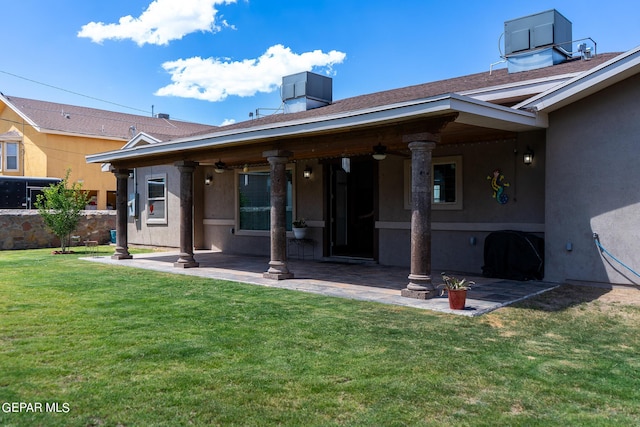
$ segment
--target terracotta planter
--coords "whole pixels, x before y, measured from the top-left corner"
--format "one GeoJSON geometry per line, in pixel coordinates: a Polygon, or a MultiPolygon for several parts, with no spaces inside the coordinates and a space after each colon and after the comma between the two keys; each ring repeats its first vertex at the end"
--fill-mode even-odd
{"type": "Polygon", "coordinates": [[[302,228],[293,227],[292,230],[296,239],[302,239],[306,238],[307,230],[307,228],[306,227],[302,228]]]}
{"type": "Polygon", "coordinates": [[[447,290],[450,309],[458,310],[462,310],[465,308],[467,289],[463,289],[461,290],[447,290]]]}

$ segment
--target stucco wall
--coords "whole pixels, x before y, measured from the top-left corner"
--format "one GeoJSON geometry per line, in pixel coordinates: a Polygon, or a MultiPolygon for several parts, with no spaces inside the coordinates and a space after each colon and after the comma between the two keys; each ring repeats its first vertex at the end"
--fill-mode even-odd
{"type": "Polygon", "coordinates": [[[100,164],[87,164],[85,155],[120,149],[127,141],[64,135],[57,135],[38,132],[11,109],[0,102],[0,134],[14,130],[23,135],[19,163],[20,170],[16,172],[0,172],[2,174],[17,176],[51,177],[64,178],[67,169],[71,169],[70,181],[82,181],[84,190],[97,191],[97,209],[107,209],[107,191],[116,191],[116,181],[114,175],[110,173],[102,172],[100,164]]]}
{"type": "Polygon", "coordinates": [[[547,226],[546,235],[546,278],[553,281],[573,280],[618,283],[638,283],[638,278],[615,262],[602,257],[593,239],[593,232],[598,233],[602,245],[615,256],[640,273],[640,246],[638,242],[638,231],[640,227],[640,171],[638,167],[640,126],[640,76],[636,76],[551,114],[547,137],[548,145],[546,209],[547,226]],[[569,243],[573,250],[566,250],[569,243]]]}
{"type": "MultiPolygon", "coordinates": [[[[116,180],[114,174],[101,171],[101,164],[87,163],[85,156],[89,154],[117,150],[124,145],[125,141],[104,140],[96,138],[78,137],[74,136],[46,134],[37,137],[37,150],[41,150],[46,158],[46,176],[59,177],[64,177],[67,169],[71,169],[70,180],[82,182],[83,189],[97,192],[97,209],[107,209],[107,192],[116,192],[116,180]]],[[[116,200],[110,200],[112,205],[116,200]]]]}
{"type": "MultiPolygon", "coordinates": [[[[433,210],[433,268],[480,273],[483,263],[483,245],[485,237],[492,231],[507,229],[540,232],[544,232],[544,183],[545,155],[544,132],[535,132],[520,135],[512,140],[438,146],[433,153],[434,158],[457,155],[462,156],[463,168],[463,210],[433,210]],[[500,205],[492,196],[492,191],[488,177],[495,168],[501,168],[509,185],[507,191],[510,201],[500,205]],[[522,161],[522,154],[528,146],[535,151],[534,165],[525,166],[522,161]]],[[[194,212],[194,240],[196,248],[219,250],[229,253],[270,256],[270,233],[266,231],[247,232],[237,229],[236,214],[237,170],[228,170],[221,174],[215,173],[211,166],[199,166],[194,176],[195,207],[194,212]],[[212,177],[211,185],[204,185],[204,178],[208,175],[212,177]]],[[[179,174],[174,166],[137,169],[137,186],[139,195],[140,217],[136,220],[129,218],[129,243],[137,244],[179,247],[179,174]],[[146,225],[146,204],[145,176],[158,173],[166,173],[170,192],[168,225],[146,225]]],[[[385,265],[410,266],[410,211],[404,204],[405,193],[409,188],[405,178],[406,156],[390,155],[378,164],[379,211],[376,225],[379,237],[379,263],[385,265]]],[[[314,160],[299,162],[291,166],[294,172],[294,216],[305,219],[309,225],[309,236],[314,242],[314,258],[319,259],[323,256],[326,228],[323,164],[314,160]],[[304,179],[302,173],[307,166],[314,170],[310,179],[304,179]]],[[[130,178],[129,185],[131,190],[134,181],[130,178]]]]}
{"type": "MultiPolygon", "coordinates": [[[[0,249],[4,250],[44,248],[49,247],[60,247],[60,240],[47,229],[41,216],[34,210],[0,210],[0,249]]],[[[97,240],[100,244],[109,243],[111,235],[110,230],[115,229],[116,221],[116,211],[83,211],[79,226],[73,234],[79,236],[83,240],[97,240]]]]}
{"type": "MultiPolygon", "coordinates": [[[[490,232],[505,229],[535,232],[542,236],[544,229],[544,187],[545,153],[544,132],[533,132],[518,135],[514,140],[445,145],[437,146],[433,153],[434,160],[447,156],[461,156],[463,165],[463,208],[459,210],[432,210],[432,265],[435,269],[480,273],[484,262],[484,240],[490,232]],[[505,204],[499,204],[493,197],[488,177],[495,168],[501,169],[509,186],[506,190],[510,200],[505,204]],[[534,163],[528,167],[522,163],[522,155],[529,146],[535,152],[534,163]]],[[[403,173],[405,158],[389,155],[380,165],[380,212],[378,226],[380,230],[380,263],[386,265],[408,266],[410,261],[410,229],[411,211],[405,207],[404,199],[407,188],[403,173]]]]}
{"type": "Polygon", "coordinates": [[[152,167],[138,168],[135,173],[128,181],[128,196],[134,193],[138,194],[137,218],[133,216],[128,216],[128,240],[129,244],[160,246],[165,247],[180,247],[180,200],[179,196],[180,182],[180,176],[176,167],[171,165],[161,165],[152,167]],[[149,215],[149,207],[146,184],[148,176],[166,175],[167,195],[167,224],[156,224],[148,223],[149,215]]]}
{"type": "Polygon", "coordinates": [[[269,232],[242,233],[236,229],[236,183],[237,175],[235,171],[231,170],[220,173],[215,173],[212,168],[204,167],[204,174],[214,177],[210,186],[204,186],[204,241],[208,249],[219,250],[229,253],[239,253],[251,255],[268,255],[270,250],[269,232]]]}
{"type": "MultiPolygon", "coordinates": [[[[220,174],[214,173],[212,168],[202,167],[203,176],[209,175],[213,177],[212,184],[203,188],[204,201],[203,236],[204,247],[208,249],[219,250],[229,253],[233,253],[263,256],[270,256],[270,231],[260,231],[250,232],[237,230],[236,219],[236,196],[238,175],[236,171],[230,170],[220,174]]],[[[305,219],[309,227],[308,238],[314,240],[313,255],[310,248],[306,248],[305,256],[318,259],[322,256],[324,235],[323,204],[323,175],[322,166],[313,160],[289,165],[293,172],[294,188],[295,192],[293,200],[295,217],[305,219]],[[310,179],[303,178],[302,173],[307,166],[312,168],[312,174],[310,179]]]]}

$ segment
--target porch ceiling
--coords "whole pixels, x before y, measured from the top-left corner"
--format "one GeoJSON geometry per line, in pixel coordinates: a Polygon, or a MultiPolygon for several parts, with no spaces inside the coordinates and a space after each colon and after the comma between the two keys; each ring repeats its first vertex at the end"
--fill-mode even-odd
{"type": "Polygon", "coordinates": [[[91,163],[110,162],[115,168],[131,168],[162,164],[171,164],[177,161],[194,161],[203,164],[212,164],[221,160],[230,167],[246,164],[265,164],[264,152],[271,150],[287,150],[293,153],[291,160],[316,159],[373,154],[373,146],[383,144],[390,151],[405,151],[408,147],[403,141],[403,135],[431,132],[440,135],[440,144],[448,144],[512,138],[519,131],[539,129],[546,127],[546,116],[520,111],[454,94],[444,96],[352,112],[332,117],[324,117],[309,121],[286,121],[275,125],[247,127],[163,143],[157,143],[89,156],[86,160],[91,163]],[[449,124],[442,128],[443,120],[449,124]]]}
{"type": "MultiPolygon", "coordinates": [[[[266,140],[244,145],[228,145],[217,147],[205,147],[177,153],[160,153],[139,158],[112,162],[116,168],[128,168],[148,166],[160,164],[172,164],[177,161],[194,161],[204,165],[212,165],[220,160],[230,167],[237,167],[247,164],[263,164],[267,162],[262,153],[272,150],[284,150],[293,152],[291,160],[322,159],[373,154],[373,147],[379,143],[387,147],[388,151],[409,151],[406,143],[402,143],[402,136],[408,133],[418,133],[423,127],[412,127],[396,125],[374,127],[364,130],[355,130],[331,134],[285,138],[277,140],[266,140]]],[[[440,144],[451,144],[463,142],[475,142],[513,138],[514,132],[477,127],[453,122],[442,131],[440,144]]]]}

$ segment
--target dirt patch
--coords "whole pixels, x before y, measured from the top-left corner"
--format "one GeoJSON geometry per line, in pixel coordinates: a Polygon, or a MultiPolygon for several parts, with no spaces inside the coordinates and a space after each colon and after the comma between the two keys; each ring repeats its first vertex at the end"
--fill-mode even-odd
{"type": "Polygon", "coordinates": [[[584,303],[593,302],[597,301],[604,304],[616,304],[640,306],[640,289],[630,288],[616,288],[610,289],[598,287],[572,285],[566,284],[535,297],[524,301],[518,305],[525,307],[540,309],[546,311],[556,311],[584,303]]]}
{"type": "Polygon", "coordinates": [[[626,288],[622,289],[614,289],[603,295],[599,298],[600,301],[608,303],[618,303],[627,305],[631,305],[640,306],[640,289],[629,289],[626,288]]]}

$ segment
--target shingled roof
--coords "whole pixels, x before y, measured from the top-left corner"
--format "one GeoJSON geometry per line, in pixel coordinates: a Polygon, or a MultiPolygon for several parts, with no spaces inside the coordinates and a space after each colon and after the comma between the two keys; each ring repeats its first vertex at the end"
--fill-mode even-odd
{"type": "MultiPolygon", "coordinates": [[[[518,109],[516,104],[542,93],[553,90],[612,63],[623,55],[609,52],[587,60],[577,58],[554,66],[513,73],[502,69],[357,96],[336,101],[326,106],[294,113],[276,114],[216,128],[212,131],[206,131],[154,144],[142,135],[120,150],[87,156],[87,162],[116,163],[123,167],[134,167],[138,165],[183,158],[188,152],[200,162],[209,162],[221,156],[215,154],[217,149],[226,150],[227,165],[235,162],[246,163],[247,153],[238,151],[232,158],[231,149],[254,146],[256,156],[263,153],[261,144],[270,141],[294,141],[348,132],[403,123],[409,126],[426,119],[456,115],[456,122],[448,125],[442,136],[443,143],[473,139],[492,138],[517,132],[545,129],[548,118],[526,108],[518,109]]],[[[297,151],[298,158],[319,155],[316,149],[297,151]]],[[[336,154],[327,149],[323,155],[331,156],[336,154]]]]}
{"type": "Polygon", "coordinates": [[[506,68],[416,85],[367,94],[336,101],[324,107],[290,114],[275,114],[222,127],[156,117],[137,115],[59,103],[9,96],[0,98],[41,132],[72,134],[101,138],[129,141],[132,137],[140,133],[144,133],[160,141],[169,141],[180,138],[255,127],[295,120],[302,120],[376,107],[452,93],[465,94],[476,91],[521,84],[531,81],[542,81],[558,76],[570,77],[593,68],[618,55],[618,53],[599,54],[589,61],[577,59],[553,66],[510,74],[506,68]]]}
{"type": "Polygon", "coordinates": [[[194,123],[163,118],[122,113],[98,109],[10,96],[3,96],[8,105],[41,132],[48,133],[74,134],[92,137],[128,141],[136,134],[143,132],[162,141],[204,132],[212,132],[216,130],[215,126],[194,123]]]}
{"type": "MultiPolygon", "coordinates": [[[[475,91],[521,84],[528,82],[538,82],[550,79],[557,76],[565,76],[564,81],[580,73],[591,69],[619,55],[621,53],[605,53],[588,60],[575,59],[556,65],[532,70],[513,73],[509,73],[506,68],[421,84],[367,94],[336,101],[326,106],[306,111],[287,114],[275,114],[257,119],[237,123],[219,128],[219,130],[228,130],[249,128],[294,120],[301,120],[376,107],[453,93],[464,94],[475,91]]],[[[525,98],[537,94],[543,90],[528,94],[525,98]]]]}

